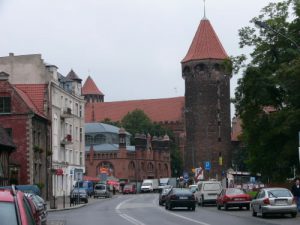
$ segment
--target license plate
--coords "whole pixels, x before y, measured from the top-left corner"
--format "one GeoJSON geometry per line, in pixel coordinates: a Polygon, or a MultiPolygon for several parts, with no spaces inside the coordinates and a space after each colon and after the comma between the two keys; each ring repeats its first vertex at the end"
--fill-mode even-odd
{"type": "Polygon", "coordinates": [[[243,201],[245,199],[241,198],[235,198],[236,201],[243,201]]]}
{"type": "Polygon", "coordinates": [[[179,197],[179,199],[183,200],[188,199],[188,197],[179,197]]]}
{"type": "Polygon", "coordinates": [[[275,203],[278,205],[286,205],[287,204],[287,200],[283,199],[279,199],[275,200],[275,203]]]}

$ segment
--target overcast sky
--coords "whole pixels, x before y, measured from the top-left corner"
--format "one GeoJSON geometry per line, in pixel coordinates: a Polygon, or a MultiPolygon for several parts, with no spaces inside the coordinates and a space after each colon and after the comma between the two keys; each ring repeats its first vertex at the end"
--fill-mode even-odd
{"type": "MultiPolygon", "coordinates": [[[[72,69],[85,81],[88,75],[92,77],[101,91],[105,94],[105,101],[112,101],[174,97],[184,95],[184,82],[181,76],[181,61],[187,52],[200,21],[203,17],[203,0],[0,0],[0,56],[7,56],[10,51],[18,55],[41,53],[45,62],[57,65],[64,76],[72,69]]],[[[276,0],[206,0],[206,16],[210,21],[223,45],[228,55],[238,55],[246,52],[238,47],[238,29],[249,24],[249,20],[258,15],[260,10],[270,2],[279,2],[276,0]]],[[[232,97],[236,86],[236,77],[232,77],[231,89],[232,97]]]]}

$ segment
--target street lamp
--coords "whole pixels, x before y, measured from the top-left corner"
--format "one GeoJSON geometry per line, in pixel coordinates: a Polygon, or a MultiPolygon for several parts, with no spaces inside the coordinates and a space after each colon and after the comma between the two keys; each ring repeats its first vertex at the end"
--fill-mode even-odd
{"type": "Polygon", "coordinates": [[[300,50],[300,46],[293,40],[287,36],[281,33],[274,29],[265,22],[257,20],[255,20],[254,23],[257,27],[271,31],[278,35],[279,35],[290,41],[297,49],[299,52],[300,50]]]}

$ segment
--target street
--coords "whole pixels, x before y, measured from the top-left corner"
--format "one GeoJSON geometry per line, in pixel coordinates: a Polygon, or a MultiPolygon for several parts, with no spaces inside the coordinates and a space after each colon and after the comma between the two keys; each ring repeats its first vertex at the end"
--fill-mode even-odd
{"type": "Polygon", "coordinates": [[[219,211],[215,206],[201,207],[197,206],[195,212],[179,208],[171,211],[167,210],[163,207],[158,205],[158,194],[139,194],[135,195],[118,195],[111,199],[102,199],[96,200],[81,208],[63,211],[49,212],[47,225],[94,225],[98,224],[109,225],[133,225],[160,225],[193,225],[197,224],[204,225],[261,225],[286,225],[299,224],[300,220],[300,214],[294,219],[287,215],[285,217],[275,216],[270,216],[266,218],[256,217],[252,217],[251,211],[243,210],[242,211],[233,209],[226,211],[223,210],[219,211]]]}

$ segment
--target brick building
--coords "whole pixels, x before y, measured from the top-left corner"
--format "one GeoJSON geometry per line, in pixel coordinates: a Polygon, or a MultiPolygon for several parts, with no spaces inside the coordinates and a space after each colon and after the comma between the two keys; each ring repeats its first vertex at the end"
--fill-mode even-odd
{"type": "Polygon", "coordinates": [[[190,172],[192,168],[201,166],[204,169],[204,164],[211,165],[211,169],[205,175],[206,178],[215,178],[220,179],[223,173],[231,164],[230,156],[231,146],[230,98],[230,80],[231,74],[226,69],[224,61],[228,60],[228,56],[223,47],[208,19],[203,18],[200,23],[194,38],[188,51],[182,62],[182,75],[185,81],[185,111],[186,133],[185,162],[185,170],[190,172]]]}
{"type": "Polygon", "coordinates": [[[85,127],[86,159],[86,175],[92,177],[98,177],[103,179],[103,176],[108,176],[117,178],[122,180],[137,181],[141,181],[147,178],[155,178],[170,177],[171,173],[170,166],[170,161],[169,140],[168,136],[162,137],[153,137],[142,135],[135,135],[136,146],[130,146],[130,137],[131,135],[122,128],[120,129],[114,126],[102,123],[86,123],[85,127]]]}
{"type": "Polygon", "coordinates": [[[41,183],[48,189],[46,197],[51,196],[61,196],[69,193],[75,182],[75,170],[84,172],[84,100],[81,94],[81,80],[72,69],[65,77],[59,73],[57,66],[45,63],[40,54],[22,55],[17,56],[10,52],[9,56],[0,57],[0,70],[8,74],[7,82],[2,82],[6,85],[7,91],[10,86],[11,91],[4,92],[5,89],[0,88],[0,92],[4,96],[12,94],[11,100],[14,100],[11,113],[2,113],[0,116],[2,119],[1,123],[5,128],[10,127],[13,131],[13,140],[18,147],[17,152],[12,158],[17,161],[15,168],[20,183],[25,184],[41,183]],[[49,168],[46,170],[42,163],[49,157],[49,168]],[[41,174],[37,171],[40,167],[42,171],[48,172],[41,174]],[[44,120],[46,120],[47,128],[44,120]]]}
{"type": "Polygon", "coordinates": [[[9,132],[16,147],[16,151],[11,154],[9,162],[9,177],[14,183],[21,184],[38,184],[46,187],[41,190],[44,197],[46,197],[48,192],[47,168],[49,167],[49,159],[47,154],[49,151],[49,146],[50,124],[44,112],[44,100],[47,94],[47,86],[42,84],[32,85],[14,85],[9,82],[9,74],[2,72],[0,74],[0,124],[9,132]]]}
{"type": "MultiPolygon", "coordinates": [[[[11,138],[5,129],[1,126],[0,127],[0,186],[3,186],[10,185],[9,170],[9,158],[12,152],[15,151],[16,147],[13,142],[11,138]]],[[[1,107],[1,102],[0,104],[0,109],[1,107]]]]}
{"type": "Polygon", "coordinates": [[[211,165],[211,170],[205,173],[205,178],[220,178],[223,172],[231,166],[231,134],[230,111],[230,79],[231,75],[226,69],[224,62],[228,60],[228,56],[208,19],[204,18],[201,21],[194,38],[188,51],[182,62],[182,75],[185,81],[185,96],[172,98],[141,100],[110,102],[104,102],[104,96],[89,76],[83,87],[85,99],[87,100],[85,118],[86,122],[101,121],[108,119],[115,121],[120,121],[127,113],[136,109],[140,109],[144,111],[154,123],[158,123],[173,130],[175,134],[176,140],[180,148],[184,162],[184,167],[187,172],[192,172],[192,168],[203,167],[206,161],[211,165]],[[99,98],[94,96],[99,94],[99,98]]]}

